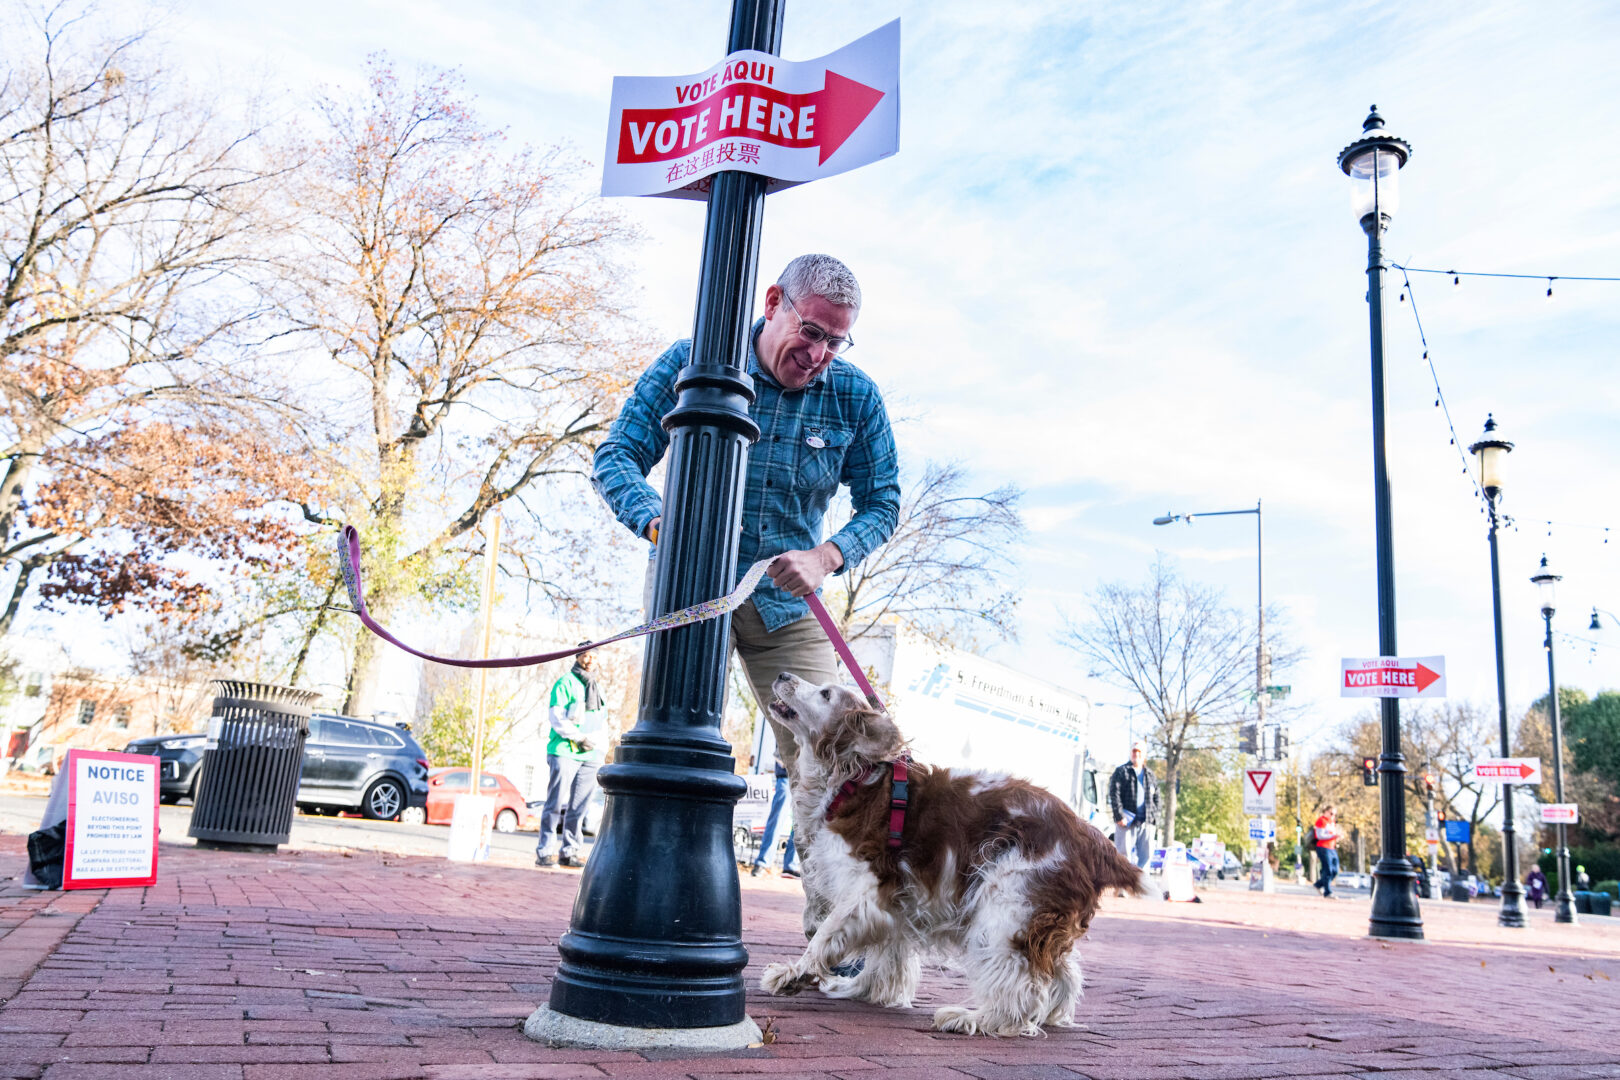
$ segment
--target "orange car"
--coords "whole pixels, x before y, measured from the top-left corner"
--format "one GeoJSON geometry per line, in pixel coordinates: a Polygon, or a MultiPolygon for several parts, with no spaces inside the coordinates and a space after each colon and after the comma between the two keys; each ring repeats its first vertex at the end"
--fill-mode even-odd
{"type": "MultiPolygon", "coordinates": [[[[510,833],[521,829],[539,829],[539,818],[528,807],[518,788],[504,775],[485,771],[480,774],[480,790],[483,795],[493,797],[495,801],[494,829],[499,832],[510,833]]],[[[428,778],[428,792],[426,808],[426,823],[449,825],[453,814],[455,795],[469,793],[470,769],[463,767],[440,767],[430,771],[428,778]]]]}

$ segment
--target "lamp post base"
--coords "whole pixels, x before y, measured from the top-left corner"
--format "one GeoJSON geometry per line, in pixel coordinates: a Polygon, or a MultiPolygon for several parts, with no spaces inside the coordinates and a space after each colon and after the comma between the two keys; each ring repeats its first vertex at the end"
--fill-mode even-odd
{"type": "Polygon", "coordinates": [[[1511,928],[1524,928],[1527,924],[1527,920],[1524,902],[1524,888],[1518,881],[1510,881],[1502,888],[1502,897],[1498,920],[1500,926],[1511,928]]]}
{"type": "Polygon", "coordinates": [[[1555,899],[1555,923],[1575,924],[1578,922],[1575,911],[1573,894],[1566,890],[1560,892],[1555,899]]]}
{"type": "Polygon", "coordinates": [[[1405,940],[1421,940],[1425,937],[1416,892],[1416,872],[1405,859],[1381,859],[1374,869],[1375,884],[1369,928],[1369,937],[1405,940]]]}
{"type": "Polygon", "coordinates": [[[745,1017],[742,1021],[719,1027],[684,1028],[642,1028],[585,1020],[554,1011],[547,1005],[542,1005],[524,1022],[523,1033],[531,1040],[553,1047],[630,1051],[666,1050],[720,1051],[741,1049],[761,1044],[762,1031],[752,1019],[745,1017]]]}

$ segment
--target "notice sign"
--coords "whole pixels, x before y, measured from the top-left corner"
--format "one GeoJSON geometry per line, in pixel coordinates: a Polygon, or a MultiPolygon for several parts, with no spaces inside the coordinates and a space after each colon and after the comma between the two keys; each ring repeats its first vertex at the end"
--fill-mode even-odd
{"type": "Polygon", "coordinates": [[[603,196],[658,195],[706,200],[712,174],[733,169],[770,177],[770,191],[847,171],[894,154],[898,148],[899,104],[899,23],[898,19],[828,55],[808,62],[791,62],[764,52],[737,51],[704,72],[682,77],[618,77],[614,79],[602,185],[603,196]]]}
{"type": "Polygon", "coordinates": [[[68,791],[63,889],[153,885],[156,881],[159,789],[158,760],[151,756],[79,750],[68,751],[68,791]]]}
{"type": "Polygon", "coordinates": [[[1444,698],[1446,694],[1444,656],[1416,658],[1382,657],[1342,660],[1341,697],[1420,698],[1444,698]]]}
{"type": "Polygon", "coordinates": [[[1479,782],[1494,784],[1515,784],[1538,785],[1544,780],[1539,758],[1489,758],[1476,761],[1471,778],[1479,782]]]}
{"type": "Polygon", "coordinates": [[[1579,820],[1578,813],[1578,804],[1541,804],[1540,809],[1540,819],[1543,824],[1577,824],[1579,820]]]}
{"type": "Polygon", "coordinates": [[[1276,793],[1277,787],[1274,770],[1266,769],[1244,769],[1243,809],[1245,813],[1265,815],[1276,814],[1276,793]]]}

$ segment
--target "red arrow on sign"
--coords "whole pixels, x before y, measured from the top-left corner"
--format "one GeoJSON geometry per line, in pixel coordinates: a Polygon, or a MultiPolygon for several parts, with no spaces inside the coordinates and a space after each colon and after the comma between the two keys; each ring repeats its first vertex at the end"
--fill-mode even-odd
{"type": "Polygon", "coordinates": [[[1344,685],[1346,689],[1384,686],[1403,687],[1413,687],[1420,692],[1436,682],[1441,676],[1421,663],[1417,663],[1414,667],[1383,667],[1360,670],[1348,670],[1344,672],[1344,685]]]}
{"type": "Polygon", "coordinates": [[[1264,789],[1273,777],[1274,773],[1270,771],[1249,770],[1245,773],[1257,794],[1263,794],[1264,789]]]}
{"type": "Polygon", "coordinates": [[[1536,770],[1523,763],[1513,763],[1502,765],[1478,764],[1475,768],[1476,776],[1482,779],[1513,778],[1525,779],[1535,774],[1536,770]]]}
{"type": "Polygon", "coordinates": [[[827,69],[822,90],[799,94],[787,93],[761,83],[737,81],[724,84],[704,99],[660,109],[625,109],[621,116],[617,160],[621,164],[659,162],[679,159],[713,144],[735,139],[794,148],[818,147],[820,165],[841,147],[885,96],[883,92],[827,69]]]}

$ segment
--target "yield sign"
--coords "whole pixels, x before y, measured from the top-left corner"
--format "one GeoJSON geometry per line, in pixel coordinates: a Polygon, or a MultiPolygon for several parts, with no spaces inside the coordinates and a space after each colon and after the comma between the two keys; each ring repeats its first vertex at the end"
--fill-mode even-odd
{"type": "Polygon", "coordinates": [[[1543,777],[1539,758],[1489,758],[1476,761],[1473,771],[1473,779],[1482,783],[1540,785],[1543,777]]]}
{"type": "Polygon", "coordinates": [[[1444,656],[1414,658],[1382,657],[1342,660],[1341,675],[1341,697],[1445,698],[1445,671],[1444,656]]]}
{"type": "Polygon", "coordinates": [[[769,177],[774,190],[856,168],[895,153],[898,147],[898,80],[899,24],[897,20],[818,60],[797,63],[754,50],[738,51],[704,72],[682,77],[615,77],[603,177],[602,195],[658,195],[706,199],[712,173],[741,170],[769,177]]]}
{"type": "Polygon", "coordinates": [[[1244,769],[1244,812],[1265,815],[1275,814],[1276,809],[1276,792],[1275,771],[1268,769],[1244,769]]]}

